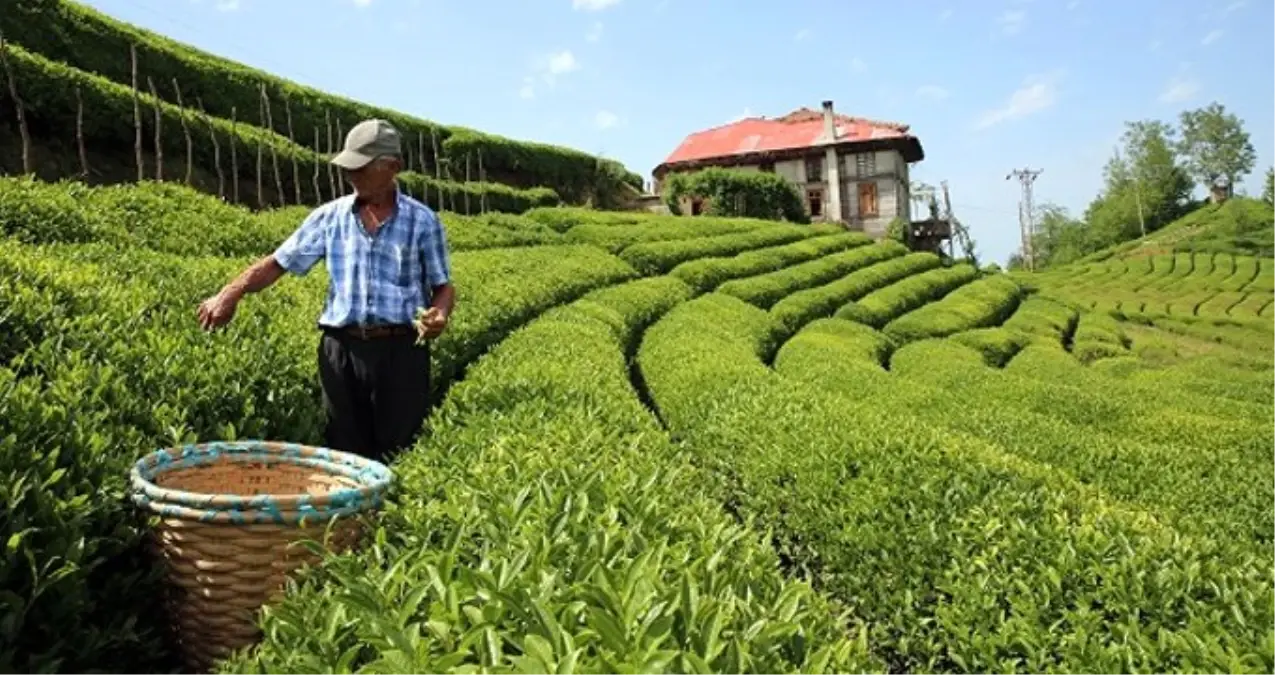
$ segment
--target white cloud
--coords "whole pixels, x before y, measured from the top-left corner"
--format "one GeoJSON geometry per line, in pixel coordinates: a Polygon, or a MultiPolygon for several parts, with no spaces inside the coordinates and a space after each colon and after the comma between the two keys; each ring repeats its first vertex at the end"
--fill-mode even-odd
{"type": "Polygon", "coordinates": [[[595,126],[599,129],[605,130],[616,126],[620,121],[619,117],[610,111],[602,110],[595,115],[595,126]]]}
{"type": "Polygon", "coordinates": [[[534,98],[535,93],[534,78],[528,76],[523,78],[523,83],[519,90],[519,98],[528,99],[534,98]]]}
{"type": "Polygon", "coordinates": [[[727,123],[734,123],[742,120],[746,118],[754,116],[750,108],[746,107],[743,112],[739,115],[729,120],[727,123]]]}
{"type": "Polygon", "coordinates": [[[950,8],[942,11],[939,15],[939,21],[944,22],[951,18],[955,12],[950,8]]]}
{"type": "Polygon", "coordinates": [[[542,83],[551,88],[555,86],[559,77],[577,70],[581,67],[570,50],[563,50],[544,57],[538,58],[533,62],[531,74],[525,76],[519,89],[519,98],[530,99],[535,97],[537,84],[542,83]]]}
{"type": "Polygon", "coordinates": [[[1066,9],[1069,11],[1076,9],[1080,4],[1080,0],[1070,0],[1066,5],[1066,9]]]}
{"type": "Polygon", "coordinates": [[[579,64],[576,60],[572,52],[568,50],[564,50],[550,56],[547,63],[546,70],[551,79],[559,75],[568,73],[579,69],[579,64]]]}
{"type": "Polygon", "coordinates": [[[854,72],[861,73],[866,72],[868,67],[866,63],[860,57],[854,57],[850,62],[850,67],[854,72]]]}
{"type": "Polygon", "coordinates": [[[1207,46],[1221,38],[1224,32],[1222,29],[1214,29],[1207,34],[1201,41],[1201,45],[1207,46]]]}
{"type": "Polygon", "coordinates": [[[794,37],[794,40],[799,42],[807,39],[812,36],[812,32],[809,28],[805,28],[798,30],[794,37]]]}
{"type": "Polygon", "coordinates": [[[586,35],[586,41],[593,43],[597,42],[601,39],[603,30],[603,25],[601,21],[595,21],[586,35]]]}
{"type": "Polygon", "coordinates": [[[1219,4],[1225,0],[1211,0],[1205,8],[1200,12],[1199,16],[1201,21],[1218,21],[1244,8],[1249,4],[1247,0],[1233,0],[1225,5],[1219,4]]]}
{"type": "Polygon", "coordinates": [[[371,4],[372,0],[353,0],[354,4],[359,7],[366,7],[371,4]]]}
{"type": "Polygon", "coordinates": [[[618,4],[620,0],[572,0],[572,5],[573,9],[577,10],[594,12],[603,10],[618,4]]]}
{"type": "Polygon", "coordinates": [[[215,8],[219,11],[234,11],[240,8],[240,4],[239,0],[218,0],[215,5],[215,8]]]}
{"type": "Polygon", "coordinates": [[[999,26],[1002,33],[1006,35],[1013,35],[1020,32],[1026,20],[1026,10],[1005,10],[996,20],[997,25],[999,26]]]}
{"type": "Polygon", "coordinates": [[[936,101],[945,99],[951,94],[946,88],[936,85],[923,85],[916,90],[916,96],[936,101]]]}
{"type": "Polygon", "coordinates": [[[1005,105],[985,112],[976,124],[976,128],[983,129],[1008,121],[1025,117],[1052,107],[1057,101],[1056,81],[1059,73],[1055,73],[1029,76],[1025,81],[1024,85],[1012,93],[1005,105]]]}
{"type": "Polygon", "coordinates": [[[1176,103],[1189,100],[1194,97],[1201,87],[1199,81],[1193,78],[1188,78],[1179,76],[1173,78],[1158,99],[1165,103],[1176,103]]]}

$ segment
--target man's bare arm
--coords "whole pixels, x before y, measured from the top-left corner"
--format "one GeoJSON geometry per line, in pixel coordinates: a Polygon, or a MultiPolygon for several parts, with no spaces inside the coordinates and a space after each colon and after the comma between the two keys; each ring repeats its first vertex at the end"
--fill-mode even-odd
{"type": "Polygon", "coordinates": [[[455,288],[450,282],[433,288],[433,294],[431,306],[437,308],[446,316],[450,317],[455,303],[455,288]]]}
{"type": "Polygon", "coordinates": [[[237,301],[247,294],[260,292],[268,288],[284,275],[286,271],[275,259],[272,255],[267,255],[255,262],[222,289],[222,294],[237,301]]]}

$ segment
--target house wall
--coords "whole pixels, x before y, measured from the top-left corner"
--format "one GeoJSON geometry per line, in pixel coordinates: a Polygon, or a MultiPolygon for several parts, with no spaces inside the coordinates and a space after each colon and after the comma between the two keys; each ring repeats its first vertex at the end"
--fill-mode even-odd
{"type": "Polygon", "coordinates": [[[896,151],[877,151],[869,153],[846,153],[839,156],[842,167],[843,186],[842,219],[851,229],[860,230],[874,237],[884,236],[891,221],[897,217],[910,221],[911,214],[909,166],[900,153],[896,151]],[[875,214],[866,213],[861,209],[860,184],[875,184],[877,208],[875,214]]]}
{"type": "Polygon", "coordinates": [[[774,167],[776,173],[800,187],[806,182],[804,160],[784,160],[775,162],[774,167]]]}
{"type": "MultiPolygon", "coordinates": [[[[822,189],[824,214],[814,220],[830,221],[839,219],[850,229],[862,231],[874,237],[883,237],[890,223],[896,216],[911,221],[911,211],[909,166],[900,152],[893,150],[859,153],[840,151],[838,157],[841,182],[840,203],[840,215],[829,212],[831,197],[827,183],[822,181],[812,183],[807,180],[805,158],[773,162],[774,172],[794,184],[809,211],[808,190],[822,189]],[[877,193],[877,210],[875,215],[860,215],[859,184],[875,184],[877,193]]],[[[818,157],[823,167],[822,178],[826,180],[830,172],[824,148],[811,148],[811,157],[818,157]]],[[[760,171],[760,163],[732,167],[744,171],[760,171]]],[[[690,199],[682,199],[683,214],[691,214],[690,199]]]]}

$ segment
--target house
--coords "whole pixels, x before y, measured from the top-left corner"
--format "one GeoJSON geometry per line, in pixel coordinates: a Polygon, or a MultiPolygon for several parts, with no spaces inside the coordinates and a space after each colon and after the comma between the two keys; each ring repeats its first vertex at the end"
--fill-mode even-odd
{"type": "MultiPolygon", "coordinates": [[[[925,157],[919,140],[908,132],[909,126],[835,114],[832,101],[823,101],[821,113],[804,107],[778,118],[749,117],[727,125],[690,134],[653,172],[657,194],[667,174],[718,166],[747,170],[776,172],[796,185],[813,220],[841,223],[876,237],[883,236],[890,222],[897,217],[910,223],[909,165],[925,157]]],[[[683,213],[698,213],[700,206],[688,200],[682,206],[683,213]]]]}

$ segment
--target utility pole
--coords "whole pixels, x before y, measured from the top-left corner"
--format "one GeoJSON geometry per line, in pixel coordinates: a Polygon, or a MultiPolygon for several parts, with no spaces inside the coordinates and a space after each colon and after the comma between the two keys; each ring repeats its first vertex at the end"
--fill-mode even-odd
{"type": "Polygon", "coordinates": [[[1017,178],[1020,182],[1022,190],[1022,198],[1020,202],[1020,227],[1024,258],[1029,270],[1034,271],[1034,248],[1032,242],[1034,234],[1032,191],[1033,184],[1037,176],[1042,173],[1043,169],[1033,170],[1029,168],[1016,169],[1007,174],[1006,179],[1017,178]]]}

